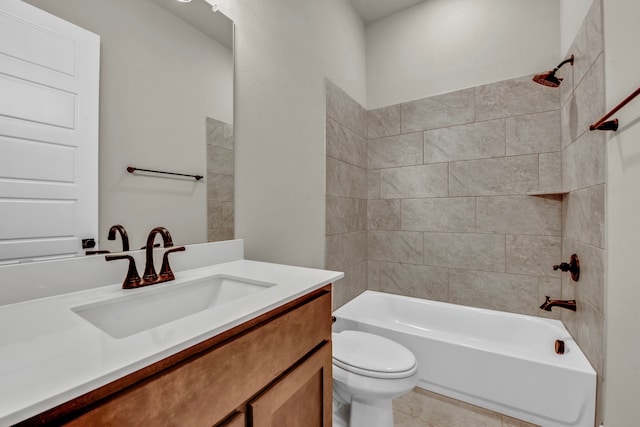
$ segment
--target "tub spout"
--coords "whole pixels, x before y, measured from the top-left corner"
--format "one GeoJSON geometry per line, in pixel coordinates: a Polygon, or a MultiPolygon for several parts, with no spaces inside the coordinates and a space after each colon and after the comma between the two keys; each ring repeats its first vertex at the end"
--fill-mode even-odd
{"type": "Polygon", "coordinates": [[[576,300],[550,300],[550,296],[546,296],[546,300],[540,307],[540,309],[551,312],[551,308],[555,306],[568,309],[576,312],[576,300]]]}

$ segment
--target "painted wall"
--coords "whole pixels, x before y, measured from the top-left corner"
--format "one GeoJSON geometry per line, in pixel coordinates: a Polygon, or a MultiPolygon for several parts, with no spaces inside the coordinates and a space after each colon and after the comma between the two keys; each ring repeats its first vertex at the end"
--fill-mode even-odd
{"type": "MultiPolygon", "coordinates": [[[[640,99],[636,99],[615,115],[620,121],[620,129],[615,133],[607,133],[607,226],[606,231],[608,252],[606,310],[605,421],[606,427],[624,427],[638,424],[637,401],[637,392],[640,387],[640,317],[638,313],[637,303],[640,299],[640,289],[637,272],[634,267],[637,263],[640,252],[640,222],[637,217],[640,210],[640,193],[637,186],[640,180],[640,99]]],[[[640,3],[635,0],[604,0],[606,102],[608,111],[640,86],[640,58],[637,54],[637,42],[640,38],[640,28],[637,24],[637,18],[640,14],[640,3]]]]}
{"type": "Polygon", "coordinates": [[[367,107],[371,109],[517,77],[548,69],[559,62],[560,52],[558,43],[560,27],[558,0],[482,0],[430,0],[367,26],[367,107]]]}
{"type": "Polygon", "coordinates": [[[228,5],[229,14],[236,24],[236,88],[234,125],[236,150],[236,238],[246,238],[246,257],[252,259],[324,268],[325,224],[325,122],[324,77],[331,79],[360,103],[365,105],[365,49],[364,26],[346,0],[329,0],[320,2],[311,0],[276,0],[265,2],[249,0],[235,0],[228,5]]]}
{"type": "Polygon", "coordinates": [[[206,186],[202,183],[154,177],[133,176],[126,172],[126,166],[131,165],[144,168],[203,174],[206,170],[206,116],[233,123],[233,56],[231,51],[188,25],[149,0],[62,0],[58,1],[30,0],[32,4],[100,35],[101,44],[99,220],[101,248],[117,250],[121,242],[109,242],[105,237],[110,226],[119,222],[126,227],[133,247],[142,246],[150,229],[158,225],[167,226],[177,243],[206,242],[206,186]]]}

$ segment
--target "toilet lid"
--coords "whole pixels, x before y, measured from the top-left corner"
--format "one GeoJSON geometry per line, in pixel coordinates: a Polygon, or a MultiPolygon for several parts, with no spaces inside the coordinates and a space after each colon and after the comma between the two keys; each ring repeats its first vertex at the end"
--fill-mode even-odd
{"type": "Polygon", "coordinates": [[[403,346],[389,339],[365,332],[346,330],[332,336],[333,346],[333,363],[345,370],[359,374],[376,378],[404,378],[412,375],[417,369],[416,359],[412,352],[403,346]]]}

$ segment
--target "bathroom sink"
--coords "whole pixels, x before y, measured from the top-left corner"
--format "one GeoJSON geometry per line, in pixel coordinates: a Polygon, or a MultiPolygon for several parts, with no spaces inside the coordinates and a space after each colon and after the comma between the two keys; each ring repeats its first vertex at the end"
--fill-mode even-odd
{"type": "Polygon", "coordinates": [[[123,338],[211,308],[217,307],[229,302],[274,286],[273,283],[260,282],[223,275],[217,275],[182,283],[169,282],[162,285],[154,285],[127,295],[81,306],[73,307],[72,311],[114,338],[123,338]]]}

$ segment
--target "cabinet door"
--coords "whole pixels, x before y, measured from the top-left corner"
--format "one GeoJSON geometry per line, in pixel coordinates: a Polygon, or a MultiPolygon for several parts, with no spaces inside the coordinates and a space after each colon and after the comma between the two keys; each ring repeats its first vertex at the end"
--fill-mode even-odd
{"type": "Polygon", "coordinates": [[[245,417],[244,413],[237,413],[229,419],[216,426],[217,427],[245,427],[246,424],[245,417]]]}
{"type": "Polygon", "coordinates": [[[331,344],[327,343],[296,368],[289,373],[249,404],[249,416],[253,427],[331,427],[332,423],[331,344]]]}

